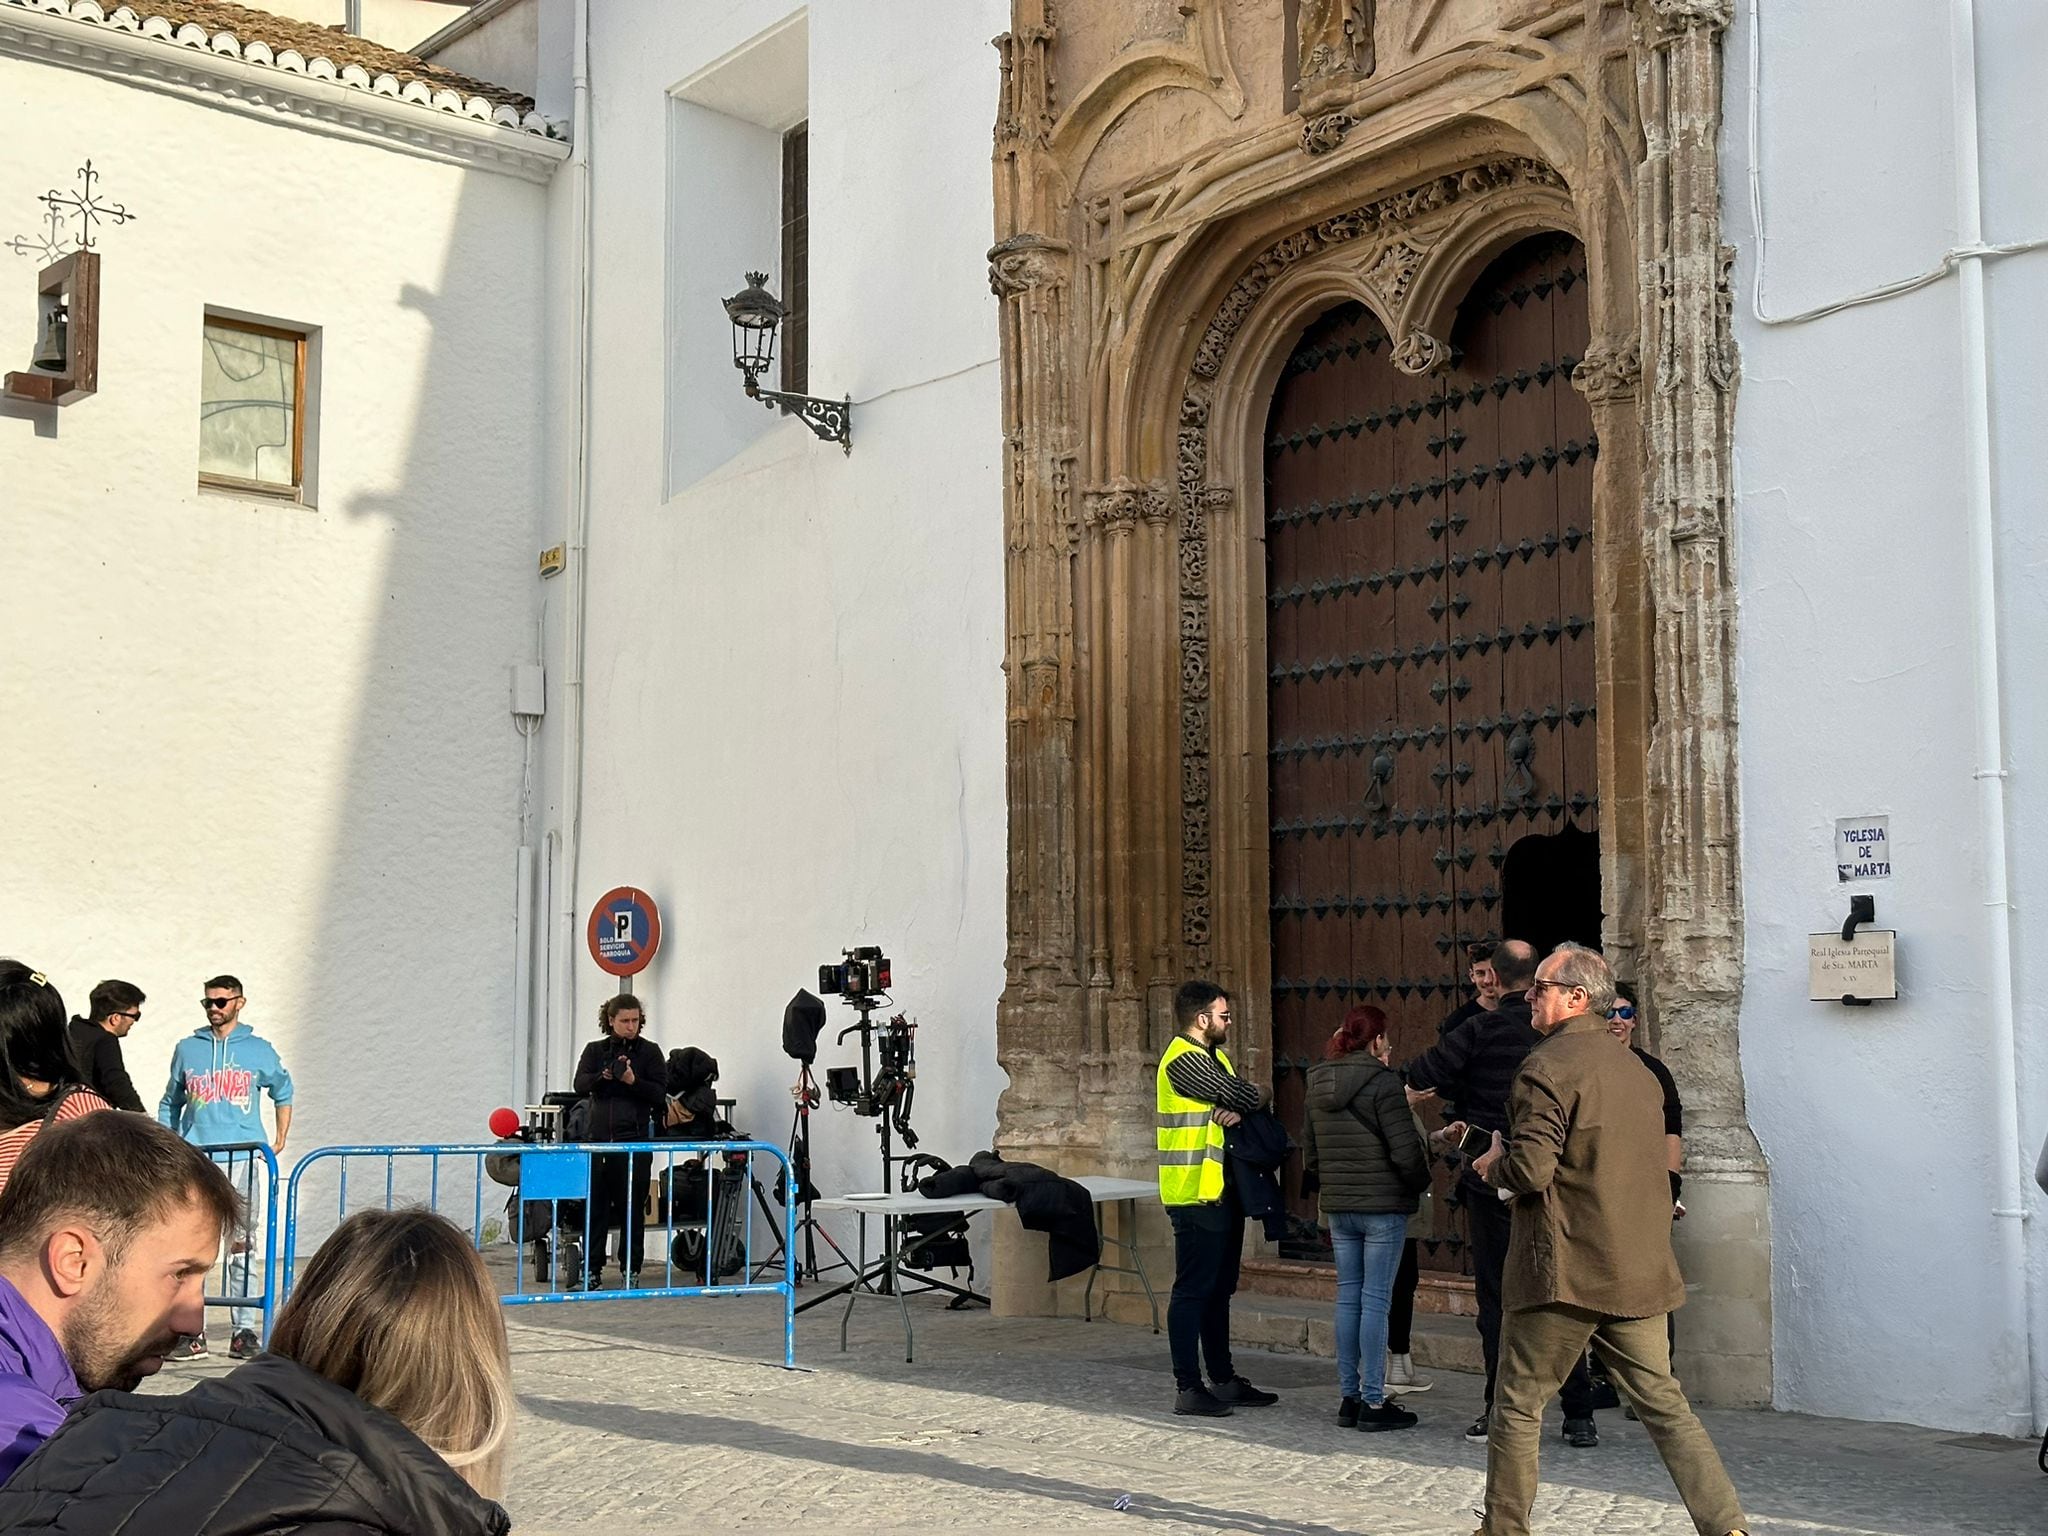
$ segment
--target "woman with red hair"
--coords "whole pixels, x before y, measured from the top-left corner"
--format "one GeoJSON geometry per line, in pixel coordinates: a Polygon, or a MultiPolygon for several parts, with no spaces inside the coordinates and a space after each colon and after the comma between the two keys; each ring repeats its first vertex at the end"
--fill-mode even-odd
{"type": "Polygon", "coordinates": [[[1430,1179],[1426,1153],[1407,1100],[1403,1079],[1382,1061],[1388,1021],[1383,1011],[1367,1003],[1352,1007],[1330,1041],[1326,1059],[1307,1074],[1304,1168],[1320,1182],[1320,1210],[1330,1226],[1338,1271],[1335,1325],[1341,1394],[1337,1423],[1369,1432],[1411,1427],[1418,1418],[1390,1398],[1386,1390],[1387,1322],[1393,1286],[1405,1243],[1407,1223],[1430,1179]]]}

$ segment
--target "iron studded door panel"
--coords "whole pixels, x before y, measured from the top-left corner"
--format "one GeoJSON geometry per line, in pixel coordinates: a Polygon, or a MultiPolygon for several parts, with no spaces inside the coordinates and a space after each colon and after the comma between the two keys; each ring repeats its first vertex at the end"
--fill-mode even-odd
{"type": "MultiPolygon", "coordinates": [[[[1448,375],[1416,380],[1394,370],[1384,328],[1358,304],[1334,308],[1308,327],[1286,365],[1269,416],[1266,457],[1270,835],[1276,1092],[1282,1117],[1301,1123],[1303,1076],[1352,1002],[1373,1000],[1390,1014],[1397,1061],[1435,1042],[1437,1021],[1462,999],[1463,941],[1497,937],[1502,863],[1518,837],[1597,817],[1592,725],[1591,465],[1597,451],[1585,406],[1568,381],[1586,338],[1583,256],[1575,240],[1549,235],[1518,245],[1474,282],[1453,337],[1458,359],[1448,375]]],[[[1463,1245],[1442,1217],[1426,1264],[1458,1269],[1463,1245]]],[[[1297,1215],[1315,1215],[1291,1179],[1297,1215]]]]}

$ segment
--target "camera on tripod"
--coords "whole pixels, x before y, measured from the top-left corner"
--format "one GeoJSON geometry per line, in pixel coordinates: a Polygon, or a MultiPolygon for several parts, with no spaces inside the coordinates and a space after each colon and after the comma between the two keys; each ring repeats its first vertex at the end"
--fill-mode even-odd
{"type": "Polygon", "coordinates": [[[842,963],[821,965],[819,969],[819,992],[825,995],[837,995],[849,1002],[887,992],[891,984],[891,962],[878,946],[861,946],[842,950],[842,963]]]}

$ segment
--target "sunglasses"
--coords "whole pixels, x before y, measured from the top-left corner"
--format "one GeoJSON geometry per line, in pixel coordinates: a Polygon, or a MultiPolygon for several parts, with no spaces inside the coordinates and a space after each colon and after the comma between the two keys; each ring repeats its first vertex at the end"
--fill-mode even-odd
{"type": "Polygon", "coordinates": [[[1531,983],[1528,990],[1534,991],[1546,988],[1554,988],[1565,991],[1580,990],[1577,984],[1570,984],[1555,980],[1539,978],[1531,983]]]}
{"type": "Polygon", "coordinates": [[[124,1018],[134,1021],[139,1019],[141,1015],[139,1010],[132,1011],[117,1011],[109,1016],[124,1018]]]}
{"type": "Polygon", "coordinates": [[[207,1011],[224,1010],[231,1004],[242,999],[236,998],[217,999],[211,998],[201,998],[201,1007],[207,1011]]]}
{"type": "Polygon", "coordinates": [[[1637,1015],[1633,1006],[1625,1003],[1616,1005],[1609,1015],[1611,1019],[1618,1022],[1633,1021],[1637,1015]]]}

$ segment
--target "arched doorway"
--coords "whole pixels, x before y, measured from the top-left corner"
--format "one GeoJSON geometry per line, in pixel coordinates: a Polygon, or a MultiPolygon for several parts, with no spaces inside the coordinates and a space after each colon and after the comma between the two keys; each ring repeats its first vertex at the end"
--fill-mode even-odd
{"type": "MultiPolygon", "coordinates": [[[[1448,368],[1419,378],[1399,370],[1383,324],[1362,304],[1339,305],[1310,323],[1291,352],[1274,393],[1265,439],[1268,761],[1274,1074],[1280,1113],[1299,1124],[1304,1073],[1351,1002],[1374,1001],[1391,1015],[1397,1059],[1411,1057],[1436,1039],[1437,1021],[1462,999],[1465,943],[1502,937],[1508,851],[1529,835],[1597,831],[1592,515],[1595,438],[1587,404],[1569,380],[1588,343],[1585,253],[1576,238],[1548,233],[1516,243],[1476,276],[1459,308],[1448,368]]],[[[1599,904],[1597,857],[1546,866],[1577,883],[1553,897],[1572,908],[1599,904]]],[[[1463,1242],[1442,1216],[1425,1264],[1460,1269],[1463,1242]]],[[[1517,903],[1548,899],[1517,882],[1517,903]]],[[[1292,1178],[1297,1215],[1314,1216],[1292,1178]]]]}

